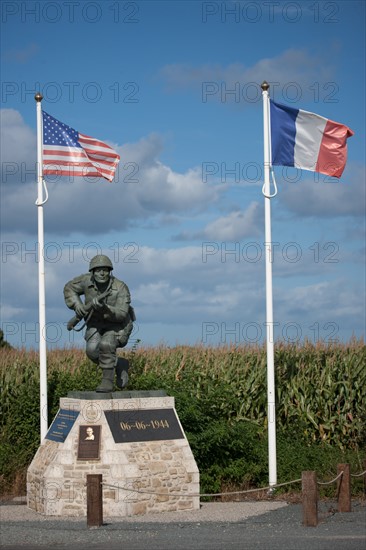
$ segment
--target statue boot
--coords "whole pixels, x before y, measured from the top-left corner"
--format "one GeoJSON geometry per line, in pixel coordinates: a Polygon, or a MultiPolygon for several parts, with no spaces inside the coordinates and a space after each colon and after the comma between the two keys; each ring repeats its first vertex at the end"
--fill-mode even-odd
{"type": "Polygon", "coordinates": [[[112,392],[114,387],[114,375],[115,371],[114,368],[103,368],[102,371],[102,380],[100,384],[96,389],[96,392],[112,392]]]}
{"type": "Polygon", "coordinates": [[[118,358],[116,364],[116,382],[117,386],[119,389],[123,389],[127,386],[129,378],[128,376],[129,362],[127,359],[123,358],[118,358]]]}

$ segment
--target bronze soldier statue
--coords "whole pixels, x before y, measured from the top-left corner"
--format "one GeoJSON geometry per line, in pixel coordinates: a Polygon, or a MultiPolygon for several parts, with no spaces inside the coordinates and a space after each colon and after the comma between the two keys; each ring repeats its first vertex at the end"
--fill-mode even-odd
{"type": "Polygon", "coordinates": [[[128,384],[128,360],[117,357],[116,350],[126,345],[133,328],[133,323],[136,319],[131,303],[130,292],[126,284],[112,275],[113,265],[110,259],[104,255],[98,255],[91,259],[89,267],[89,273],[78,276],[67,283],[64,288],[64,297],[67,306],[75,311],[76,315],[67,324],[70,331],[80,320],[84,319],[86,327],[85,337],[86,343],[86,354],[92,361],[100,366],[103,374],[101,384],[97,387],[96,392],[112,392],[114,385],[114,375],[116,371],[116,384],[121,390],[128,384]],[[81,295],[85,295],[85,301],[80,300],[81,295]]]}

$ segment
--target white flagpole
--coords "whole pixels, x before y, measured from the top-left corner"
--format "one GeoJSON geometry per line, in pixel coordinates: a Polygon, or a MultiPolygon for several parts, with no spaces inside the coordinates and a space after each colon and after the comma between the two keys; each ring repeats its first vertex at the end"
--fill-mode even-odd
{"type": "Polygon", "coordinates": [[[267,411],[268,433],[269,484],[270,488],[277,484],[276,436],[275,386],[274,355],[273,305],[272,280],[272,273],[273,251],[271,232],[271,214],[270,171],[271,166],[270,143],[270,123],[269,100],[269,84],[264,81],[261,86],[262,90],[263,106],[264,151],[264,180],[263,191],[265,203],[265,246],[266,252],[265,256],[266,260],[266,301],[267,355],[267,411]]]}
{"type": "Polygon", "coordinates": [[[35,97],[37,112],[37,181],[38,197],[36,203],[38,211],[38,267],[39,289],[39,343],[40,365],[40,434],[42,442],[47,433],[48,427],[47,379],[46,329],[45,300],[45,273],[44,250],[44,227],[43,206],[47,199],[43,197],[43,181],[42,138],[43,132],[41,103],[43,96],[38,92],[35,97]]]}

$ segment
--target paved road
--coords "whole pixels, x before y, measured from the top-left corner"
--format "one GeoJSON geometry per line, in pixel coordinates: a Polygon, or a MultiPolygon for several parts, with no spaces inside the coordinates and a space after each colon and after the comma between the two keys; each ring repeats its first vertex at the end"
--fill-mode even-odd
{"type": "Polygon", "coordinates": [[[298,504],[291,504],[263,513],[259,511],[253,516],[242,519],[226,517],[225,503],[217,503],[222,511],[222,520],[208,519],[197,513],[197,521],[189,521],[177,519],[166,522],[143,519],[128,518],[128,521],[119,519],[107,519],[102,527],[88,530],[85,519],[55,519],[23,521],[2,521],[1,546],[7,550],[38,550],[48,548],[75,550],[220,550],[351,550],[366,550],[366,509],[364,501],[353,504],[352,513],[336,513],[330,503],[321,506],[319,512],[319,523],[317,527],[303,527],[302,522],[302,506],[298,504]]]}

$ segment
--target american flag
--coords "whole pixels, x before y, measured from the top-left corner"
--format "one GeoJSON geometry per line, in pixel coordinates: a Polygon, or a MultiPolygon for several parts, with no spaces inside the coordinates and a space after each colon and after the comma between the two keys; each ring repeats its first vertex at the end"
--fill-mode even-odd
{"type": "Polygon", "coordinates": [[[99,140],[82,134],[65,124],[52,117],[44,111],[42,111],[43,119],[43,174],[46,175],[54,174],[64,176],[103,177],[109,181],[113,180],[120,157],[111,147],[99,140]]]}

